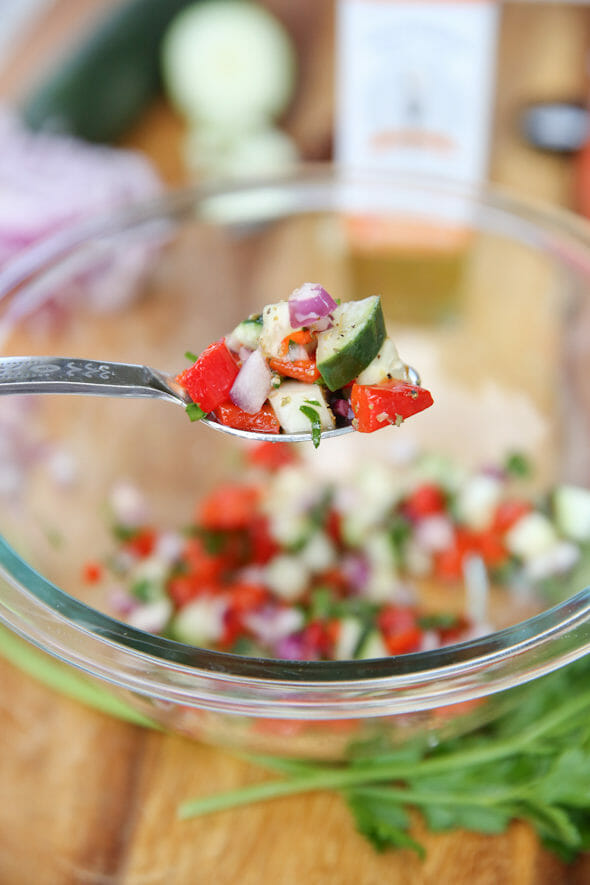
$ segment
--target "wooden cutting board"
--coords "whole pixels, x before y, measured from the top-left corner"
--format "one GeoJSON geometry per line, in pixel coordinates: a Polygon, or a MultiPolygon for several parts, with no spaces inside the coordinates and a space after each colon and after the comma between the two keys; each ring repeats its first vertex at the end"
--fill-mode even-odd
{"type": "MultiPolygon", "coordinates": [[[[190,822],[177,822],[174,809],[185,798],[248,784],[266,776],[260,771],[222,751],[119,723],[59,697],[0,660],[0,885],[210,885],[375,885],[387,882],[412,885],[554,885],[590,882],[590,860],[582,859],[569,869],[543,850],[529,827],[515,822],[503,836],[488,837],[462,832],[432,836],[415,827],[428,852],[424,863],[408,852],[377,854],[355,831],[346,807],[338,796],[321,794],[285,799],[190,822]]],[[[583,58],[587,43],[589,12],[576,6],[511,5],[504,9],[498,77],[499,82],[492,170],[494,179],[528,193],[566,205],[572,202],[571,166],[566,160],[534,153],[517,139],[514,115],[524,101],[583,94],[583,58]]],[[[301,90],[287,124],[308,159],[328,158],[331,135],[332,10],[329,2],[269,0],[268,5],[285,18],[296,37],[302,58],[301,90]]],[[[52,54],[82,20],[101,6],[100,0],[59,0],[0,80],[0,93],[16,94],[37,59],[52,54]]],[[[184,177],[178,147],[183,126],[162,102],[154,106],[126,142],[148,152],[170,184],[180,184],[184,177]]]]}

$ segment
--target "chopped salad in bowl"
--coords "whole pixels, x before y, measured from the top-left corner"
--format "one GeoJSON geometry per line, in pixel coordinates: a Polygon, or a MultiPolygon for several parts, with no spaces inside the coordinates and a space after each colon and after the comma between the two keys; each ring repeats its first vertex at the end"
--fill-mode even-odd
{"type": "Polygon", "coordinates": [[[580,514],[590,526],[590,493],[566,486],[554,490],[549,503],[538,501],[522,475],[527,463],[521,456],[511,456],[504,465],[469,472],[436,455],[422,454],[398,468],[373,461],[340,480],[315,477],[293,446],[265,442],[250,449],[237,478],[222,483],[195,504],[194,518],[187,527],[151,525],[138,490],[116,488],[111,499],[115,548],[102,560],[88,562],[84,570],[86,582],[101,585],[111,607],[133,626],[189,644],[254,657],[296,660],[342,660],[380,658],[427,650],[481,636],[545,606],[553,579],[560,580],[586,559],[590,531],[582,536],[580,514]]]}
{"type": "Polygon", "coordinates": [[[251,315],[237,325],[230,334],[213,343],[198,356],[187,354],[194,364],[179,374],[177,380],[193,401],[186,409],[192,421],[209,415],[221,424],[241,430],[274,434],[311,432],[314,445],[318,447],[322,432],[349,425],[359,432],[368,433],[393,425],[398,426],[407,418],[431,406],[433,402],[430,392],[413,382],[409,368],[401,359],[394,343],[387,335],[380,296],[373,296],[340,304],[319,284],[307,283],[293,291],[287,300],[267,305],[261,313],[251,315]]]}

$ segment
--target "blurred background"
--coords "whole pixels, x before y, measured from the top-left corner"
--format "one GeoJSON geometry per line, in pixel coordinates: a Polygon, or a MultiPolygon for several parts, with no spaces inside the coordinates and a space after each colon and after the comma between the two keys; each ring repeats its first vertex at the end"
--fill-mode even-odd
{"type": "MultiPolygon", "coordinates": [[[[587,4],[432,0],[296,0],[0,0],[0,267],[31,244],[66,225],[120,205],[190,183],[281,172],[302,161],[329,161],[404,174],[447,176],[469,184],[489,180],[520,195],[590,215],[590,10],[587,4]]],[[[202,882],[304,882],[351,881],[446,882],[564,883],[575,879],[539,848],[532,832],[517,825],[495,839],[457,833],[430,842],[427,866],[409,865],[403,855],[379,857],[360,841],[334,797],[319,795],[264,811],[249,810],[238,840],[232,818],[216,818],[189,829],[174,820],[174,805],[190,776],[192,792],[225,784],[243,784],[257,777],[245,763],[210,748],[159,735],[147,735],[56,698],[1,661],[0,709],[7,713],[0,740],[4,764],[0,778],[0,885],[76,882],[195,882],[195,844],[198,848],[202,882]],[[251,848],[263,835],[270,859],[265,869],[253,862],[251,848]],[[299,834],[297,857],[285,865],[285,832],[299,834]],[[24,699],[15,713],[13,697],[24,699]]],[[[454,290],[465,242],[461,220],[443,236],[431,229],[356,224],[349,233],[359,252],[358,277],[374,268],[382,285],[388,268],[361,257],[385,246],[396,251],[395,279],[399,278],[400,253],[432,252],[423,289],[454,290]]],[[[481,271],[494,287],[499,275],[493,259],[481,271]]],[[[406,273],[423,273],[422,257],[406,273]]],[[[586,862],[575,881],[589,881],[586,862]]],[[[108,308],[105,286],[95,296],[108,308]]],[[[529,287],[536,296],[538,278],[532,273],[529,287]]]]}
{"type": "MultiPolygon", "coordinates": [[[[81,139],[138,149],[147,155],[165,186],[177,186],[193,179],[273,172],[298,161],[339,159],[345,162],[475,179],[483,177],[539,198],[589,212],[590,202],[586,157],[590,12],[585,4],[488,2],[436,3],[436,17],[426,3],[368,3],[363,0],[297,0],[267,0],[247,5],[220,0],[192,4],[183,0],[0,0],[0,98],[32,128],[68,132],[81,139]]],[[[7,147],[11,136],[4,124],[2,136],[7,147]]]]}

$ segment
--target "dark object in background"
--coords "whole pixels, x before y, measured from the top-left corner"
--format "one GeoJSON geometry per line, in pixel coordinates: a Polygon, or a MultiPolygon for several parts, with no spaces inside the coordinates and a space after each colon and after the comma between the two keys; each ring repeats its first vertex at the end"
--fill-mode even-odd
{"type": "Polygon", "coordinates": [[[122,135],[138,118],[160,87],[159,49],[161,40],[172,18],[193,0],[131,0],[95,25],[84,41],[52,71],[43,73],[41,82],[26,99],[21,110],[24,121],[34,130],[45,129],[67,133],[93,142],[112,142],[122,135]]]}
{"type": "Polygon", "coordinates": [[[542,102],[528,106],[522,113],[520,120],[521,131],[526,141],[532,146],[538,149],[552,152],[565,153],[573,153],[578,151],[590,136],[590,113],[587,107],[581,103],[567,102],[542,102]]]}

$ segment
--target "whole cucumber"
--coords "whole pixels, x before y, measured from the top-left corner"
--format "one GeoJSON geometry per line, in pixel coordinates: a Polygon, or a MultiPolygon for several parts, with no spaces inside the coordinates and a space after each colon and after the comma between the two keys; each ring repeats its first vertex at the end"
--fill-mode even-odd
{"type": "Polygon", "coordinates": [[[52,71],[44,73],[42,80],[26,98],[21,109],[23,119],[33,130],[46,129],[63,132],[94,142],[111,142],[120,137],[138,118],[160,88],[160,44],[167,27],[178,12],[195,0],[130,0],[94,25],[90,35],[52,71]]]}

